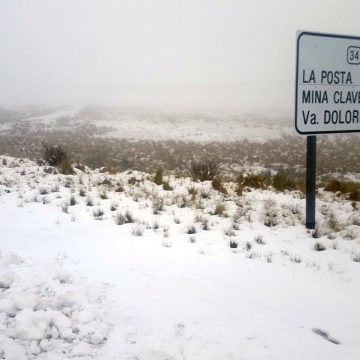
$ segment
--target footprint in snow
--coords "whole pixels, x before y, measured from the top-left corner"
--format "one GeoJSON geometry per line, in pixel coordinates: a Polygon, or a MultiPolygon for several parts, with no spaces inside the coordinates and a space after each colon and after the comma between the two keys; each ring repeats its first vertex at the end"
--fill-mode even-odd
{"type": "Polygon", "coordinates": [[[322,337],[326,340],[337,345],[340,345],[341,343],[340,341],[334,338],[329,336],[329,333],[325,331],[318,328],[313,328],[312,331],[316,334],[322,337]]]}

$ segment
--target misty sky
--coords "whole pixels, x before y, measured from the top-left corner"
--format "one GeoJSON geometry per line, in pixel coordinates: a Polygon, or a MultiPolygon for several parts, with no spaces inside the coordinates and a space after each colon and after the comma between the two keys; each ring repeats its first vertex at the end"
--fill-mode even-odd
{"type": "Polygon", "coordinates": [[[249,110],[275,108],[290,112],[293,107],[295,64],[295,34],[297,29],[355,35],[360,35],[359,19],[360,0],[287,0],[216,0],[31,0],[0,0],[0,105],[27,104],[85,104],[90,103],[126,106],[165,106],[249,110]]]}

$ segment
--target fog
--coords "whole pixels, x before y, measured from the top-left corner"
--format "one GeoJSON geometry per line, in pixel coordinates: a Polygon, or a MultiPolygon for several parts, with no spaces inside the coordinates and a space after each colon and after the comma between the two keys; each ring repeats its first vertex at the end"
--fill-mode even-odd
{"type": "Polygon", "coordinates": [[[297,29],[358,35],[358,15],[360,11],[360,1],[317,0],[285,1],[200,0],[196,1],[178,0],[112,0],[22,0],[0,0],[0,105],[31,104],[86,104],[91,103],[122,106],[146,106],[208,108],[246,110],[277,109],[286,112],[292,111],[294,99],[295,49],[295,35],[297,29]]]}

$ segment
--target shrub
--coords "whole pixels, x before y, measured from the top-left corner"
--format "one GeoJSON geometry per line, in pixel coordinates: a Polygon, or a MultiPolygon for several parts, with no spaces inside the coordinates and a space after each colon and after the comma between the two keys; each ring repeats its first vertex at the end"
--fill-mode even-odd
{"type": "Polygon", "coordinates": [[[73,175],[74,173],[72,166],[70,161],[66,159],[58,165],[58,169],[61,174],[68,175],[73,175]]]}
{"type": "Polygon", "coordinates": [[[57,166],[68,159],[68,155],[64,148],[60,145],[55,145],[51,146],[46,144],[43,144],[44,151],[43,156],[44,160],[50,165],[53,166],[57,166]]]}
{"type": "Polygon", "coordinates": [[[142,236],[145,229],[144,226],[140,225],[141,224],[137,224],[133,226],[131,230],[131,234],[134,236],[142,236]]]}
{"type": "Polygon", "coordinates": [[[196,196],[197,192],[197,191],[195,187],[190,187],[192,188],[188,188],[188,192],[190,196],[191,195],[196,196]]]}
{"type": "Polygon", "coordinates": [[[231,237],[236,236],[236,234],[233,228],[231,227],[227,229],[224,231],[224,233],[225,235],[231,237]]]}
{"type": "Polygon", "coordinates": [[[164,198],[160,197],[154,196],[152,200],[152,202],[153,214],[156,215],[163,211],[164,207],[164,198]]]}
{"type": "Polygon", "coordinates": [[[155,175],[153,180],[155,184],[160,185],[164,184],[163,183],[163,170],[162,168],[158,168],[156,171],[155,175]]]}
{"type": "Polygon", "coordinates": [[[254,241],[258,244],[262,245],[266,244],[264,240],[263,241],[263,236],[259,234],[260,235],[257,235],[254,239],[254,241]]]}
{"type": "Polygon", "coordinates": [[[221,203],[216,205],[214,214],[217,215],[221,216],[221,214],[222,216],[225,210],[225,208],[224,204],[221,203]]]}
{"type": "Polygon", "coordinates": [[[297,188],[298,187],[296,182],[293,178],[289,170],[280,169],[273,178],[272,180],[272,184],[277,191],[293,190],[297,188]]]}
{"type": "Polygon", "coordinates": [[[358,189],[354,189],[350,191],[349,196],[349,200],[356,201],[360,201],[360,190],[358,189]]]}
{"type": "Polygon", "coordinates": [[[63,202],[61,208],[62,206],[62,210],[64,213],[68,213],[68,209],[69,205],[67,202],[63,202]]]}
{"type": "Polygon", "coordinates": [[[97,209],[93,211],[93,215],[96,220],[101,220],[103,219],[104,211],[100,208],[97,209]]]}
{"type": "Polygon", "coordinates": [[[240,196],[242,192],[244,187],[248,187],[258,189],[265,189],[271,182],[270,172],[261,172],[263,173],[255,174],[243,174],[238,176],[237,181],[237,192],[240,196]]]}
{"type": "Polygon", "coordinates": [[[238,243],[234,240],[230,240],[229,243],[230,248],[236,249],[237,247],[238,249],[238,243]]]}
{"type": "Polygon", "coordinates": [[[49,193],[48,189],[44,187],[41,187],[39,190],[39,194],[41,195],[45,195],[49,193]]]}
{"type": "Polygon", "coordinates": [[[359,253],[355,253],[352,257],[352,260],[355,262],[360,262],[360,251],[359,253]]]}
{"type": "Polygon", "coordinates": [[[193,225],[192,225],[188,227],[186,231],[187,234],[195,234],[196,232],[196,227],[193,225]]]}
{"type": "Polygon", "coordinates": [[[128,209],[125,213],[125,223],[134,223],[135,220],[134,219],[130,211],[128,209]]]}
{"type": "Polygon", "coordinates": [[[126,221],[125,216],[120,213],[119,213],[115,215],[114,220],[116,224],[117,225],[121,225],[125,224],[126,221]]]}
{"type": "Polygon", "coordinates": [[[218,177],[215,177],[212,181],[212,187],[216,190],[224,194],[227,194],[227,190],[224,187],[223,182],[222,184],[222,179],[218,177]]]}
{"type": "Polygon", "coordinates": [[[203,218],[203,220],[201,222],[202,229],[206,231],[210,230],[209,219],[205,218],[203,218]]]}
{"type": "Polygon", "coordinates": [[[135,185],[137,180],[136,179],[135,177],[130,177],[132,178],[128,179],[128,184],[131,185],[135,185]]]}
{"type": "Polygon", "coordinates": [[[248,240],[245,245],[245,250],[248,251],[252,249],[252,245],[248,240]]]}
{"type": "Polygon", "coordinates": [[[168,191],[172,191],[173,189],[172,185],[171,187],[169,183],[170,182],[163,182],[163,190],[168,191]]]}
{"type": "Polygon", "coordinates": [[[337,191],[343,192],[344,188],[343,184],[338,180],[334,179],[332,179],[332,180],[328,182],[324,188],[325,191],[334,192],[339,192],[337,191]]]}
{"type": "Polygon", "coordinates": [[[217,176],[218,176],[220,171],[220,167],[218,162],[214,160],[210,160],[198,161],[193,160],[191,163],[190,168],[190,175],[193,179],[195,181],[203,181],[212,180],[217,176]]]}
{"type": "Polygon", "coordinates": [[[86,201],[86,206],[94,206],[94,203],[91,197],[89,196],[87,196],[86,201]]]}
{"type": "Polygon", "coordinates": [[[195,243],[196,242],[196,238],[192,236],[189,238],[190,243],[195,243]]]}
{"type": "Polygon", "coordinates": [[[100,197],[103,201],[104,200],[108,199],[108,196],[106,191],[104,190],[100,193],[100,197]]]}
{"type": "Polygon", "coordinates": [[[267,263],[272,263],[273,259],[273,253],[269,252],[271,253],[269,253],[266,255],[266,259],[267,263]]]}
{"type": "Polygon", "coordinates": [[[278,217],[278,211],[275,200],[269,199],[265,199],[264,202],[264,225],[270,227],[278,225],[279,220],[278,217]]]}
{"type": "Polygon", "coordinates": [[[290,261],[296,263],[301,263],[302,259],[301,260],[301,255],[293,255],[289,257],[290,261]]]}
{"type": "Polygon", "coordinates": [[[70,198],[69,205],[72,206],[76,205],[76,199],[74,195],[73,194],[70,198]]]}
{"type": "Polygon", "coordinates": [[[322,251],[326,250],[326,247],[321,243],[317,241],[314,245],[313,249],[316,251],[322,251]]]}

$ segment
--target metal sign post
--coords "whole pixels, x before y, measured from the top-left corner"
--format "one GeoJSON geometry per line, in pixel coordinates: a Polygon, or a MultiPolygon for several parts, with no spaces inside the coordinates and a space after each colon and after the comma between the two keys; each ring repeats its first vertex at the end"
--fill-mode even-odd
{"type": "Polygon", "coordinates": [[[315,203],[316,195],[315,197],[316,185],[316,136],[307,136],[307,155],[306,168],[307,166],[306,173],[306,229],[315,229],[315,223],[316,225],[315,216],[315,203]]]}
{"type": "Polygon", "coordinates": [[[316,134],[360,132],[360,37],[308,32],[297,32],[296,50],[295,129],[299,134],[307,136],[307,161],[306,184],[306,227],[310,229],[315,228],[315,190],[316,168],[316,134]]]}

